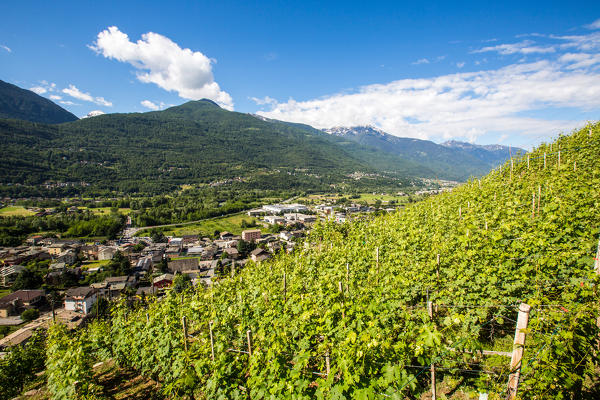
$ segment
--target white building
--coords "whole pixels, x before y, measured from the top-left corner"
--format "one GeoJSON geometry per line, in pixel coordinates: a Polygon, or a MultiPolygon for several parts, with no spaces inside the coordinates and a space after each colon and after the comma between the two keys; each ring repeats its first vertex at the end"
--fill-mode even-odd
{"type": "Polygon", "coordinates": [[[97,293],[96,289],[89,287],[79,287],[77,288],[72,288],[67,290],[65,300],[65,309],[69,311],[82,312],[84,315],[89,313],[97,300],[97,293]]]}

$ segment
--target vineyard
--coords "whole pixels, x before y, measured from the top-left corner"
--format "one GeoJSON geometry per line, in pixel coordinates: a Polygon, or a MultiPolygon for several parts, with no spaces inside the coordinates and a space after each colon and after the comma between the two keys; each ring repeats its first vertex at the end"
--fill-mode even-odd
{"type": "Polygon", "coordinates": [[[209,289],[167,294],[163,299],[134,304],[123,301],[114,308],[112,319],[95,321],[81,331],[69,333],[64,326],[52,325],[47,338],[47,385],[57,399],[100,398],[98,386],[90,379],[94,363],[109,359],[161,383],[165,395],[175,398],[216,399],[380,399],[431,398],[431,371],[434,364],[438,386],[452,386],[451,394],[478,399],[478,393],[487,393],[490,399],[506,398],[511,359],[502,354],[512,352],[518,311],[521,303],[531,306],[517,397],[529,399],[599,398],[597,355],[598,278],[594,269],[600,226],[600,125],[592,125],[513,159],[481,179],[473,179],[449,193],[440,194],[390,215],[366,218],[346,224],[324,223],[313,229],[302,250],[277,256],[273,261],[250,265],[209,289]]]}

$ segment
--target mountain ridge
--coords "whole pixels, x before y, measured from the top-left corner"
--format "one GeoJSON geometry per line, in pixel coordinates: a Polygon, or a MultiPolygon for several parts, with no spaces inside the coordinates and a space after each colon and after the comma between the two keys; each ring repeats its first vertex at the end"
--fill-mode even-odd
{"type": "Polygon", "coordinates": [[[0,80],[0,118],[25,120],[32,122],[55,124],[79,120],[76,116],[50,100],[43,97],[29,90],[24,89],[12,84],[0,80]]]}

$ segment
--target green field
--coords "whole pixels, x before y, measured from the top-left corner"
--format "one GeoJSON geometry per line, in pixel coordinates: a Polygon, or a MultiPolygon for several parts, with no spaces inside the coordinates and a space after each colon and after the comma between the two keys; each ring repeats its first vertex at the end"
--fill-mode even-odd
{"type": "MultiPolygon", "coordinates": [[[[111,213],[111,207],[100,207],[94,208],[82,207],[78,207],[83,210],[88,209],[94,213],[96,215],[107,215],[111,213]]],[[[119,207],[118,212],[122,214],[127,215],[131,213],[131,209],[129,208],[120,208],[119,207]]]]}
{"type": "Polygon", "coordinates": [[[111,260],[95,260],[93,261],[86,261],[82,263],[82,267],[83,269],[87,269],[105,266],[106,265],[111,262],[109,261],[111,260]]]}
{"type": "MultiPolygon", "coordinates": [[[[241,222],[244,220],[249,223],[253,221],[257,221],[257,219],[248,216],[244,213],[240,213],[224,217],[219,217],[202,221],[197,223],[163,228],[163,233],[168,236],[172,236],[193,235],[197,234],[204,235],[212,235],[216,229],[221,232],[228,231],[234,234],[238,235],[242,233],[241,222]]],[[[145,234],[142,230],[137,236],[142,236],[145,234]]]]}
{"type": "Polygon", "coordinates": [[[0,289],[0,298],[4,297],[6,295],[10,294],[10,289],[0,289]]]}
{"type": "Polygon", "coordinates": [[[8,207],[0,208],[0,216],[7,216],[5,217],[14,216],[30,216],[35,214],[36,213],[32,211],[25,208],[21,206],[6,206],[8,207]]]}

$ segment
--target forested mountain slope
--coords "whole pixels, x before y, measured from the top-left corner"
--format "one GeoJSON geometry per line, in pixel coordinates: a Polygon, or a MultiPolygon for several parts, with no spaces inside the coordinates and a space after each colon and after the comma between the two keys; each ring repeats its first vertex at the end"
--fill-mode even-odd
{"type": "Polygon", "coordinates": [[[260,264],[249,263],[232,278],[224,278],[210,289],[168,294],[164,299],[135,305],[122,301],[111,319],[95,322],[87,329],[70,335],[62,326],[52,327],[48,341],[48,381],[57,398],[70,398],[94,390],[89,371],[95,361],[110,358],[163,382],[165,392],[175,396],[193,395],[197,398],[394,399],[419,398],[429,387],[429,365],[435,362],[440,382],[449,377],[455,393],[490,392],[490,398],[505,398],[509,360],[500,356],[483,357],[480,349],[511,351],[518,304],[524,302],[532,306],[519,390],[521,398],[598,398],[596,359],[598,300],[598,278],[593,269],[599,236],[600,212],[600,166],[600,125],[595,125],[538,147],[528,156],[513,159],[481,179],[471,180],[454,191],[430,198],[393,214],[340,225],[329,223],[316,226],[303,249],[260,264]],[[435,316],[429,319],[426,298],[434,302],[435,316]],[[183,337],[183,316],[189,337],[183,337]],[[211,335],[214,342],[214,361],[211,354],[211,335]]]}
{"type": "Polygon", "coordinates": [[[74,121],[78,119],[76,116],[49,100],[33,92],[0,80],[0,118],[13,119],[18,119],[36,122],[52,124],[74,121]]]}

